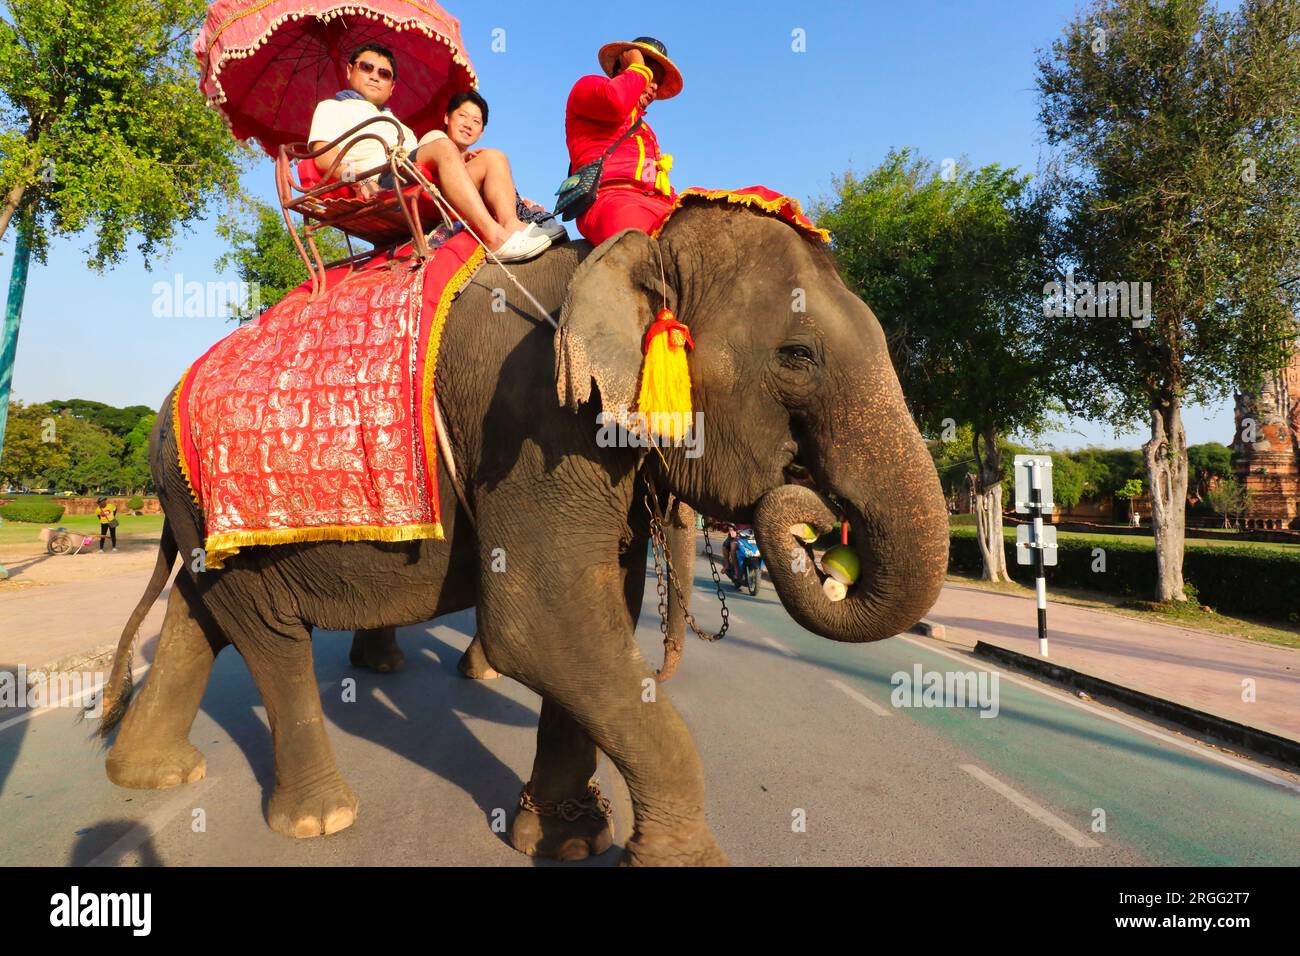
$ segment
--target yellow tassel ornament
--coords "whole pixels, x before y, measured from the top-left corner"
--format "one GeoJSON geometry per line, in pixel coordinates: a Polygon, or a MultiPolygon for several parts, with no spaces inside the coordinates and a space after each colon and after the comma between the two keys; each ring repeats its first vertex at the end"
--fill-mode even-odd
{"type": "Polygon", "coordinates": [[[663,308],[647,331],[643,342],[644,360],[638,408],[652,435],[677,441],[682,439],[691,426],[693,418],[689,372],[686,351],[695,345],[687,327],[676,319],[671,310],[663,308]]]}

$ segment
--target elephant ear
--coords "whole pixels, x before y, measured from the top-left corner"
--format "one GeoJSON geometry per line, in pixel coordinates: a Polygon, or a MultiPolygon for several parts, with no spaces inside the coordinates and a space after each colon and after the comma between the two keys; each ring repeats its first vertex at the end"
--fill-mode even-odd
{"type": "MultiPolygon", "coordinates": [[[[559,334],[555,338],[556,388],[560,404],[576,412],[580,404],[590,400],[593,381],[599,390],[602,410],[626,428],[628,412],[635,410],[642,359],[642,340],[665,296],[660,287],[660,265],[658,243],[641,230],[627,229],[610,238],[592,252],[573,274],[561,313],[559,334]]],[[[676,298],[668,291],[670,308],[676,298]]]]}

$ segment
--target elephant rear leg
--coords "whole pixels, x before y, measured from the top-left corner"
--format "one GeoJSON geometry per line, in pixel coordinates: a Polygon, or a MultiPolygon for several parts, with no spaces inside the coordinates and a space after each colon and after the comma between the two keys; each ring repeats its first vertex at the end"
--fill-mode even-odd
{"type": "Polygon", "coordinates": [[[338,832],[354,823],[359,801],[339,774],[325,728],[319,690],[314,673],[310,629],[304,625],[282,626],[280,631],[268,631],[235,643],[245,658],[265,705],[274,743],[276,783],[268,808],[268,824],[275,831],[291,837],[306,838],[338,832]]]}
{"type": "Polygon", "coordinates": [[[532,774],[521,796],[520,807],[511,825],[510,842],[514,848],[527,855],[574,861],[605,852],[613,843],[612,819],[606,802],[595,787],[593,776],[597,768],[598,752],[586,731],[560,706],[544,698],[542,702],[537,738],[537,750],[532,774]]]}
{"type": "Polygon", "coordinates": [[[355,630],[350,653],[350,662],[353,666],[371,669],[381,673],[400,671],[405,666],[405,656],[397,642],[395,626],[381,628],[355,630]]]}
{"type": "Polygon", "coordinates": [[[131,704],[106,761],[107,776],[116,785],[136,789],[164,789],[198,781],[205,775],[206,765],[203,755],[187,740],[217,654],[226,643],[213,624],[203,625],[183,593],[184,584],[179,578],[170,592],[158,650],[142,691],[131,704]]]}

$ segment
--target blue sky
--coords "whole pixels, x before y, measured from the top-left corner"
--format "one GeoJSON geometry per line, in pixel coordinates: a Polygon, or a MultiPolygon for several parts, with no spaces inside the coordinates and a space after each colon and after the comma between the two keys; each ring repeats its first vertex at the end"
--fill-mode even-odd
{"type": "MultiPolygon", "coordinates": [[[[978,165],[996,162],[1033,172],[1045,154],[1037,124],[1034,60],[1077,12],[1074,0],[1001,0],[993,2],[722,3],[661,1],[653,5],[611,2],[568,9],[549,4],[449,2],[492,110],[483,143],[508,151],[522,192],[546,203],[567,171],[562,118],[567,91],[578,76],[597,71],[596,51],[603,42],[646,34],[660,37],[686,77],[683,95],[651,108],[650,119],[665,150],[675,155],[675,186],[736,187],[761,183],[808,201],[829,192],[833,177],[850,167],[865,171],[879,162],[891,147],[912,146],[935,160],[963,157],[978,165]],[[504,29],[505,51],[492,53],[493,30],[504,29]],[[806,52],[793,51],[795,30],[803,30],[806,52]]],[[[13,395],[27,402],[76,397],[114,404],[158,406],[187,364],[234,327],[219,317],[162,319],[152,316],[153,284],[224,279],[212,266],[223,250],[209,219],[178,240],[172,256],[147,272],[137,254],[101,277],[83,266],[89,237],[54,242],[47,266],[32,265],[18,349],[13,395]]],[[[1044,446],[1136,445],[1146,437],[1138,432],[1116,438],[1108,426],[1074,421],[1043,439],[1044,446]]],[[[1189,441],[1232,440],[1231,404],[1213,408],[1187,410],[1189,441]]],[[[244,178],[247,189],[273,202],[272,164],[266,159],[244,178]]],[[[13,241],[3,242],[0,277],[7,282],[13,241]]]]}

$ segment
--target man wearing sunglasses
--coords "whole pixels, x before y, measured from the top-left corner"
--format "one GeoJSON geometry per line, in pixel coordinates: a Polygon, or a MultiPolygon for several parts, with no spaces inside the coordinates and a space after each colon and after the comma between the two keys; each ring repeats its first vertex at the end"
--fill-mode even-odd
{"type": "MultiPolygon", "coordinates": [[[[531,259],[549,247],[552,236],[518,218],[513,204],[492,215],[467,168],[460,150],[442,130],[432,130],[417,141],[413,132],[398,120],[402,142],[414,161],[434,167],[440,189],[457,213],[504,263],[531,259]]],[[[362,122],[383,114],[392,115],[385,104],[392,97],[397,79],[397,68],[392,52],[378,43],[368,43],[353,50],[347,72],[348,89],[316,105],[308,138],[311,150],[320,149],[362,122]]],[[[391,173],[359,181],[356,175],[386,163],[386,149],[373,139],[362,139],[348,150],[338,172],[341,178],[354,182],[358,192],[365,198],[393,185],[391,173]]],[[[390,148],[396,144],[397,133],[390,123],[377,123],[362,129],[358,136],[371,133],[381,136],[390,148]]],[[[316,165],[325,172],[350,140],[316,157],[316,165]]],[[[492,175],[509,177],[508,163],[493,168],[492,175]]],[[[513,180],[492,193],[514,195],[513,180]]]]}

